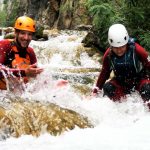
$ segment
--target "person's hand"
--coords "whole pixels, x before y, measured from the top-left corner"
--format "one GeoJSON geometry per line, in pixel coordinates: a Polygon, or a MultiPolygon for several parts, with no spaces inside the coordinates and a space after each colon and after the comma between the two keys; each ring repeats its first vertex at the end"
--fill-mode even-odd
{"type": "Polygon", "coordinates": [[[99,87],[95,86],[94,86],[92,90],[92,94],[90,95],[94,96],[98,96],[97,95],[100,91],[99,87]]]}
{"type": "Polygon", "coordinates": [[[55,86],[58,88],[64,87],[68,85],[69,82],[67,80],[59,79],[56,84],[55,86]]]}
{"type": "Polygon", "coordinates": [[[34,65],[30,65],[25,71],[26,76],[29,77],[36,77],[36,75],[41,74],[39,73],[43,72],[43,68],[38,68],[36,64],[32,64],[34,65]]]}

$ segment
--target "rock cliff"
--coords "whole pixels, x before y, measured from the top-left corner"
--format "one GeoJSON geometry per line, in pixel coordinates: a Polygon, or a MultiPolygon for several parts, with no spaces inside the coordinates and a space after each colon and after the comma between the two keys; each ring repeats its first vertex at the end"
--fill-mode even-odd
{"type": "Polygon", "coordinates": [[[86,0],[8,0],[4,0],[4,1],[6,5],[5,9],[7,10],[7,21],[9,21],[14,19],[17,17],[25,14],[30,15],[36,20],[38,24],[46,27],[62,29],[73,29],[77,26],[82,24],[86,25],[91,23],[90,18],[86,10],[86,8],[85,4],[86,0]]]}

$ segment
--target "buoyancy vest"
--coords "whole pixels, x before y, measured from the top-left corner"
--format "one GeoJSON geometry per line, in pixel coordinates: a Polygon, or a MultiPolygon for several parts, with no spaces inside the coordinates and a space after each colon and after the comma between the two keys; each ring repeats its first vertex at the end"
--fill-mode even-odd
{"type": "Polygon", "coordinates": [[[9,59],[9,60],[6,65],[7,66],[12,68],[21,69],[25,69],[31,64],[30,62],[30,58],[28,52],[28,48],[24,51],[22,51],[26,54],[23,56],[21,56],[20,57],[21,53],[19,53],[19,51],[16,45],[14,40],[9,40],[10,42],[10,46],[11,52],[10,50],[11,56],[7,56],[12,58],[10,60],[8,57],[7,60],[9,59]]]}
{"type": "Polygon", "coordinates": [[[12,46],[12,50],[14,53],[14,61],[13,59],[11,64],[12,68],[20,69],[24,69],[28,68],[28,67],[31,63],[30,62],[30,58],[28,54],[28,52],[25,57],[26,58],[20,57],[17,47],[14,45],[12,46]]]}
{"type": "MultiPolygon", "coordinates": [[[[24,69],[28,68],[30,64],[31,64],[30,59],[28,52],[28,48],[26,51],[27,51],[25,57],[26,58],[20,57],[19,52],[16,45],[15,44],[14,40],[9,40],[10,42],[10,47],[12,55],[13,55],[11,59],[10,58],[6,64],[6,66],[13,68],[20,69],[24,69]],[[12,59],[13,58],[15,59],[12,59]]],[[[6,90],[6,82],[4,78],[1,78],[0,81],[0,89],[5,90],[6,90]]],[[[28,81],[28,78],[27,77],[23,77],[24,84],[25,83],[29,82],[28,81]]],[[[19,78],[18,79],[19,81],[19,78]]]]}
{"type": "Polygon", "coordinates": [[[135,43],[133,39],[129,39],[129,41],[127,45],[127,49],[128,48],[126,52],[123,56],[118,56],[113,53],[111,49],[111,53],[109,54],[111,70],[113,70],[116,78],[121,82],[125,82],[129,80],[130,82],[132,79],[136,79],[139,75],[142,69],[141,63],[138,57],[138,56],[135,51],[135,43]]]}

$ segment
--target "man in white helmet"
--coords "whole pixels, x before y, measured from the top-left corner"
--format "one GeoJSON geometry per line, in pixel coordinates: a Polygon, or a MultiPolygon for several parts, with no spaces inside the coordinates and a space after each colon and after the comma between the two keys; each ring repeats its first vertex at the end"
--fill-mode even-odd
{"type": "Polygon", "coordinates": [[[114,24],[109,28],[108,35],[108,41],[110,45],[110,46],[106,51],[103,58],[103,62],[102,71],[101,71],[97,81],[96,86],[94,86],[93,91],[92,91],[94,95],[101,91],[103,88],[104,94],[105,95],[106,95],[111,99],[114,101],[120,101],[123,96],[124,98],[126,94],[130,94],[133,91],[137,90],[140,94],[144,101],[144,102],[150,100],[150,62],[148,59],[148,54],[145,49],[138,44],[134,42],[134,40],[130,38],[126,29],[123,24],[114,24]],[[107,79],[109,79],[111,71],[113,71],[115,76],[111,79],[106,82],[107,79]]]}

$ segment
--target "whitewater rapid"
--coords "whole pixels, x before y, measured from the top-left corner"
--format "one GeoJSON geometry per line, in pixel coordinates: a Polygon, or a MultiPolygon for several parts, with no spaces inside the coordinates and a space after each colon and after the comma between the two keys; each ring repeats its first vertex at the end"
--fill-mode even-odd
{"type": "MultiPolygon", "coordinates": [[[[56,37],[50,37],[48,41],[42,42],[32,41],[31,45],[35,50],[38,57],[38,66],[45,68],[44,72],[40,75],[28,85],[26,91],[21,95],[15,95],[29,101],[52,103],[56,104],[64,108],[67,108],[88,117],[88,118],[94,126],[94,128],[81,129],[75,126],[75,129],[67,131],[57,137],[49,134],[45,131],[38,137],[30,135],[23,135],[19,138],[9,137],[4,140],[5,133],[1,130],[0,135],[1,139],[0,144],[0,150],[6,150],[10,149],[13,150],[50,150],[48,149],[57,150],[100,150],[98,149],[107,150],[149,150],[150,144],[150,131],[149,133],[150,125],[150,114],[148,109],[143,104],[141,97],[136,92],[130,95],[127,95],[127,99],[122,99],[122,103],[114,103],[109,98],[101,96],[104,94],[102,93],[97,97],[90,97],[90,91],[97,77],[99,72],[84,72],[80,73],[74,72],[78,69],[87,68],[99,68],[101,67],[100,63],[88,55],[88,54],[84,49],[81,42],[86,33],[72,32],[63,32],[56,37]],[[54,87],[58,77],[66,78],[69,80],[69,84],[65,87],[61,89],[55,89],[54,87]],[[83,82],[83,77],[88,75],[88,79],[92,78],[91,82],[83,82]],[[88,87],[87,93],[82,92],[78,87],[88,87]],[[78,76],[78,80],[74,79],[78,76]],[[78,88],[74,88],[75,84],[78,88]],[[72,69],[70,73],[70,68],[72,69]]],[[[0,92],[0,106],[8,107],[9,99],[5,98],[11,93],[4,92],[0,92]]]]}

